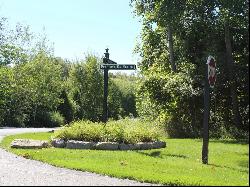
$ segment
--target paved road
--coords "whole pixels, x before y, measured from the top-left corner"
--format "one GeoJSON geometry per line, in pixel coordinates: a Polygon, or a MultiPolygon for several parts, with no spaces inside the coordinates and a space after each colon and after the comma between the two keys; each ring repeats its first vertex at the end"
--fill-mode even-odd
{"type": "MultiPolygon", "coordinates": [[[[25,159],[10,153],[0,148],[0,186],[150,186],[153,184],[141,183],[135,181],[118,179],[91,173],[59,168],[37,161],[25,159]]],[[[4,129],[0,129],[0,141],[4,136],[21,133],[32,132],[45,132],[53,129],[24,129],[6,128],[4,129]]]]}

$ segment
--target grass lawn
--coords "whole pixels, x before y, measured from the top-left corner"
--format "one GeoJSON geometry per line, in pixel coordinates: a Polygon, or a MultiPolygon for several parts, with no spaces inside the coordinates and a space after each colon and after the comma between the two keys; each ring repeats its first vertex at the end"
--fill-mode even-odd
{"type": "Polygon", "coordinates": [[[0,144],[0,146],[14,153],[28,158],[45,162],[55,166],[64,167],[78,170],[87,171],[103,174],[120,178],[127,178],[145,182],[158,183],[168,185],[202,185],[241,186],[249,186],[249,144],[243,142],[211,140],[209,146],[209,165],[201,165],[201,155],[202,141],[198,139],[166,139],[167,147],[163,149],[143,151],[109,151],[87,150],[75,150],[50,148],[39,150],[11,149],[10,144],[13,139],[22,138],[26,138],[40,140],[47,140],[51,138],[52,133],[30,133],[21,135],[7,136],[0,144]]]}

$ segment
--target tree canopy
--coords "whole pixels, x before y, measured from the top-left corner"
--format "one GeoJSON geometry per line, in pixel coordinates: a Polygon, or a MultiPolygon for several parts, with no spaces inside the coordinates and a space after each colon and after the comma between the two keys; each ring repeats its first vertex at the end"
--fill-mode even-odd
{"type": "Polygon", "coordinates": [[[154,117],[162,120],[170,134],[174,136],[185,136],[190,137],[199,135],[202,124],[203,101],[202,101],[204,81],[205,76],[206,60],[209,55],[213,55],[216,59],[217,63],[217,80],[215,88],[212,92],[211,121],[211,129],[213,136],[221,136],[228,134],[234,136],[244,136],[243,133],[248,133],[249,123],[248,112],[249,114],[248,69],[249,48],[248,1],[244,0],[237,1],[233,0],[229,1],[219,0],[214,1],[204,0],[156,0],[131,0],[131,5],[134,9],[135,14],[140,17],[143,24],[141,35],[141,41],[137,46],[136,50],[141,56],[140,66],[145,77],[141,84],[139,95],[140,100],[139,107],[142,113],[144,113],[143,106],[147,105],[152,106],[152,111],[146,110],[145,113],[155,113],[154,117]],[[176,70],[172,67],[176,66],[176,70]]]}

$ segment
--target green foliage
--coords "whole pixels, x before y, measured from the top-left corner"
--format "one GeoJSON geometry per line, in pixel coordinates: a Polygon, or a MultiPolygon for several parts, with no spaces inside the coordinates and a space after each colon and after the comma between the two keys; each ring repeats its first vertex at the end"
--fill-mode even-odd
{"type": "Polygon", "coordinates": [[[58,138],[66,140],[91,141],[100,141],[102,138],[102,133],[103,125],[89,121],[77,121],[79,122],[75,122],[69,126],[64,127],[62,130],[57,131],[55,138],[58,138]]]}
{"type": "MultiPolygon", "coordinates": [[[[75,112],[74,117],[76,119],[85,119],[93,121],[102,121],[103,113],[103,73],[99,67],[100,63],[100,59],[92,55],[88,55],[85,60],[74,65],[70,71],[69,79],[68,84],[70,85],[69,92],[69,99],[72,100],[73,107],[75,112]]],[[[135,92],[133,89],[129,90],[129,86],[133,87],[134,86],[129,84],[132,83],[126,76],[121,76],[113,75],[110,73],[108,93],[108,117],[116,120],[131,115],[136,116],[135,101],[135,92]]]]}
{"type": "Polygon", "coordinates": [[[160,129],[157,125],[151,122],[147,122],[137,121],[133,124],[134,123],[131,123],[125,126],[124,131],[124,142],[126,143],[130,143],[147,142],[151,142],[159,140],[160,138],[163,134],[160,129]]]}
{"type": "Polygon", "coordinates": [[[201,131],[203,115],[203,99],[202,92],[204,83],[206,62],[208,55],[212,55],[216,58],[217,64],[217,81],[214,90],[211,90],[211,115],[210,122],[211,126],[210,130],[213,137],[220,137],[225,135],[225,134],[240,138],[249,134],[249,70],[248,66],[249,56],[249,33],[248,17],[249,7],[246,0],[236,1],[215,1],[175,0],[171,1],[167,0],[154,0],[150,1],[138,0],[131,0],[131,4],[134,8],[136,15],[141,18],[143,24],[140,43],[138,43],[136,51],[141,55],[140,68],[144,77],[138,94],[137,105],[140,114],[150,115],[153,119],[160,119],[166,126],[170,135],[176,137],[198,137],[201,131]],[[229,77],[229,68],[227,59],[225,39],[225,23],[228,23],[231,36],[234,63],[232,69],[234,76],[229,77]],[[175,76],[171,71],[170,55],[168,32],[171,26],[173,33],[174,60],[178,68],[175,76]],[[232,82],[235,82],[236,88],[236,99],[239,103],[239,110],[241,118],[241,124],[236,124],[233,119],[235,115],[235,111],[233,105],[232,82]],[[191,66],[191,72],[185,72],[185,69],[189,70],[191,66]]]}
{"type": "Polygon", "coordinates": [[[111,80],[110,82],[109,80],[108,95],[108,117],[116,120],[122,117],[121,115],[123,110],[122,107],[122,93],[118,86],[111,80]]]}
{"type": "Polygon", "coordinates": [[[54,112],[40,111],[39,116],[36,117],[36,120],[34,124],[34,121],[31,126],[33,126],[33,128],[35,123],[35,128],[36,127],[59,127],[65,125],[65,120],[63,116],[58,112],[54,112]]]}
{"type": "Polygon", "coordinates": [[[60,97],[63,101],[62,102],[58,107],[58,111],[60,111],[60,113],[64,116],[66,123],[71,123],[69,122],[73,121],[74,115],[74,110],[72,102],[69,98],[68,94],[67,93],[65,90],[63,90],[60,97]]]}
{"type": "MultiPolygon", "coordinates": [[[[13,68],[0,68],[0,75],[1,89],[0,93],[2,93],[1,102],[4,103],[0,105],[0,110],[5,112],[2,118],[2,124],[10,126],[43,126],[43,121],[46,117],[48,112],[56,110],[61,101],[59,97],[64,87],[64,85],[62,81],[61,72],[62,71],[61,66],[54,64],[52,58],[48,57],[44,54],[39,54],[34,60],[28,63],[17,65],[13,68]],[[6,88],[7,85],[9,89],[6,88]]],[[[44,124],[48,125],[47,123],[44,124]]]]}
{"type": "Polygon", "coordinates": [[[81,62],[75,65],[70,72],[70,76],[69,80],[71,84],[72,88],[70,91],[70,95],[73,99],[75,103],[76,110],[75,119],[88,119],[94,121],[100,121],[102,117],[102,112],[103,90],[103,85],[102,87],[103,78],[101,73],[99,69],[99,62],[97,58],[93,56],[87,56],[85,62],[81,62]]]}
{"type": "Polygon", "coordinates": [[[50,112],[49,115],[49,122],[48,124],[52,127],[57,127],[65,125],[65,120],[63,116],[64,115],[62,115],[58,112],[50,112]]]}
{"type": "Polygon", "coordinates": [[[120,92],[120,97],[119,99],[121,103],[121,111],[120,113],[121,117],[131,116],[136,117],[138,116],[136,108],[136,90],[138,77],[132,75],[120,74],[116,73],[118,74],[113,75],[113,74],[110,75],[111,79],[111,80],[118,88],[120,92]]]}
{"type": "Polygon", "coordinates": [[[154,72],[147,76],[147,78],[141,82],[140,87],[138,93],[138,109],[140,113],[146,115],[150,115],[150,120],[154,120],[155,119],[166,125],[167,134],[171,137],[198,137],[200,130],[200,123],[202,122],[197,120],[202,118],[197,118],[197,116],[201,116],[201,112],[197,111],[197,107],[193,101],[196,99],[201,99],[202,90],[195,87],[195,84],[191,77],[193,73],[194,66],[183,65],[182,70],[177,73],[167,73],[169,72],[162,73],[162,70],[155,66],[150,67],[150,71],[154,72]],[[147,105],[151,107],[143,107],[147,105]],[[149,114],[153,112],[153,116],[149,114]],[[196,119],[192,119],[195,115],[196,119]]]}
{"type": "MultiPolygon", "coordinates": [[[[69,123],[74,120],[81,119],[87,119],[93,121],[101,121],[103,113],[103,75],[99,68],[99,61],[97,57],[93,56],[87,56],[85,61],[77,64],[71,64],[59,58],[55,58],[45,53],[41,52],[32,58],[30,62],[16,64],[15,66],[11,67],[2,66],[0,69],[0,96],[1,126],[32,126],[36,127],[49,126],[60,126],[62,122],[69,123]],[[51,118],[51,112],[56,111],[60,112],[65,121],[55,114],[55,122],[51,118]]],[[[118,119],[130,115],[129,108],[125,108],[124,102],[129,96],[119,88],[111,78],[109,81],[109,95],[108,99],[109,109],[109,118],[118,119]]],[[[129,106],[135,107],[135,102],[129,106]]],[[[130,91],[130,95],[134,94],[130,91]]]]}
{"type": "Polygon", "coordinates": [[[126,121],[125,120],[121,120],[117,121],[110,121],[106,124],[104,125],[103,132],[104,136],[103,141],[112,142],[123,142],[124,136],[124,124],[122,124],[126,121]]]}
{"type": "Polygon", "coordinates": [[[97,142],[100,141],[118,142],[121,143],[121,142],[128,143],[149,142],[156,141],[161,137],[162,133],[160,130],[160,128],[155,125],[148,122],[136,120],[123,119],[125,120],[114,121],[110,121],[106,124],[102,123],[96,123],[88,121],[81,121],[75,122],[69,126],[67,126],[60,130],[56,132],[55,138],[67,140],[91,141],[97,142]]]}
{"type": "Polygon", "coordinates": [[[33,36],[32,35],[29,30],[29,28],[30,27],[19,24],[16,25],[14,29],[10,29],[8,26],[8,22],[6,18],[0,18],[0,66],[4,66],[10,64],[17,64],[27,62],[31,53],[31,41],[33,36]]]}
{"type": "Polygon", "coordinates": [[[0,18],[0,97],[0,126],[17,126],[21,127],[30,126],[34,126],[34,127],[55,125],[53,121],[50,120],[50,112],[56,111],[58,106],[63,100],[59,97],[64,87],[63,78],[63,68],[61,64],[59,64],[57,59],[53,58],[47,45],[47,41],[44,37],[36,42],[34,35],[30,33],[28,26],[24,26],[20,24],[16,25],[15,29],[9,28],[6,18],[0,18]]]}
{"type": "Polygon", "coordinates": [[[14,46],[14,45],[5,44],[0,46],[0,65],[6,65],[15,63],[20,64],[18,63],[26,62],[28,58],[27,53],[26,55],[22,48],[14,46]]]}
{"type": "Polygon", "coordinates": [[[33,62],[17,67],[17,73],[20,77],[19,81],[24,81],[17,84],[26,88],[29,96],[28,100],[32,109],[31,116],[31,122],[30,120],[31,125],[39,125],[40,122],[35,119],[39,118],[39,114],[44,114],[50,111],[55,111],[60,103],[62,102],[59,97],[64,87],[62,80],[61,74],[62,70],[61,66],[54,64],[54,60],[47,57],[41,54],[35,58],[33,62]]]}
{"type": "MultiPolygon", "coordinates": [[[[30,33],[28,26],[17,24],[15,29],[11,29],[8,25],[8,21],[4,18],[0,18],[0,110],[0,126],[33,126],[37,127],[44,126],[54,126],[55,124],[50,118],[52,112],[56,111],[60,112],[65,119],[65,123],[69,123],[74,120],[85,119],[93,121],[101,121],[103,117],[103,72],[99,69],[100,59],[92,55],[87,55],[85,60],[78,62],[72,63],[59,57],[53,57],[53,48],[51,48],[45,34],[37,36],[30,33]]],[[[118,119],[131,115],[136,116],[134,97],[134,92],[127,92],[122,89],[111,78],[109,81],[109,95],[108,99],[109,111],[109,118],[118,119]]],[[[122,78],[124,83],[127,77],[122,78]]]]}
{"type": "Polygon", "coordinates": [[[12,95],[15,89],[13,85],[14,80],[13,71],[12,69],[6,67],[2,67],[1,69],[0,67],[0,126],[2,126],[4,121],[5,116],[9,115],[10,112],[8,107],[11,99],[11,95],[12,95]]]}

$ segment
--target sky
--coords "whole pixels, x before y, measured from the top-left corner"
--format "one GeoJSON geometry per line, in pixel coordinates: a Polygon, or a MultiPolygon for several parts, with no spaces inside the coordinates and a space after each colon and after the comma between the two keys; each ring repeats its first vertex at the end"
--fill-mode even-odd
{"type": "Polygon", "coordinates": [[[133,54],[133,50],[139,37],[141,26],[139,19],[134,16],[133,10],[129,5],[130,0],[0,0],[0,17],[4,17],[8,18],[8,23],[14,25],[18,22],[25,25],[29,25],[32,32],[36,34],[43,33],[43,29],[50,42],[54,44],[55,55],[63,58],[74,59],[78,58],[82,59],[88,53],[93,53],[102,58],[107,47],[110,49],[110,58],[120,64],[135,64],[138,59],[138,56],[133,54]]]}

